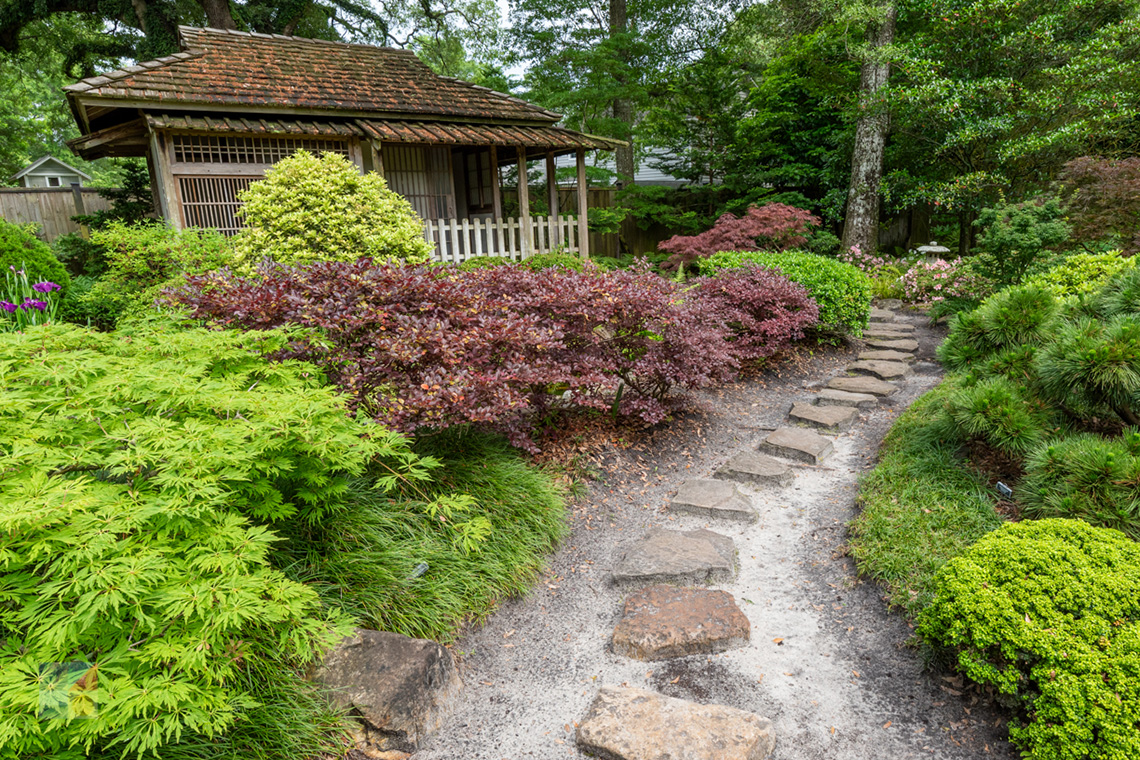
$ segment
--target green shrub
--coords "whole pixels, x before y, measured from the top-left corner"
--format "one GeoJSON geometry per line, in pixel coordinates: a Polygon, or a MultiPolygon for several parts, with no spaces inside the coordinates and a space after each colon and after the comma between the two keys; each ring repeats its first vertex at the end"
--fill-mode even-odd
{"type": "Polygon", "coordinates": [[[831,258],[798,251],[778,252],[720,252],[706,259],[698,259],[698,265],[702,274],[713,274],[720,269],[755,264],[780,270],[785,277],[804,286],[819,306],[819,318],[822,329],[847,332],[860,337],[868,321],[872,292],[870,278],[855,266],[831,258]]]}
{"type": "Polygon", "coordinates": [[[49,246],[38,239],[27,226],[17,225],[0,218],[0,273],[23,269],[30,284],[45,281],[53,282],[61,286],[60,297],[65,299],[70,286],[70,277],[65,268],[55,256],[49,246]]]}
{"type": "Polygon", "coordinates": [[[424,238],[423,222],[404,198],[389,189],[384,179],[375,173],[361,174],[356,166],[345,158],[331,153],[316,157],[304,151],[299,151],[270,168],[265,179],[254,183],[238,196],[243,203],[240,212],[247,226],[235,239],[238,258],[249,267],[266,257],[285,264],[301,264],[317,261],[350,261],[367,256],[378,262],[397,260],[418,263],[427,262],[434,249],[424,238]]]}
{"type": "Polygon", "coordinates": [[[1059,306],[1049,291],[1034,287],[1018,287],[1004,290],[986,300],[977,310],[957,314],[951,321],[949,334],[938,350],[938,356],[948,369],[959,370],[974,368],[977,362],[986,359],[1003,350],[1025,345],[1035,346],[1044,343],[1052,333],[1059,306]]]}
{"type": "Polygon", "coordinates": [[[536,254],[525,259],[521,262],[521,266],[534,271],[552,268],[582,272],[584,265],[584,260],[575,254],[558,252],[536,254]]]}
{"type": "Polygon", "coordinates": [[[51,247],[55,256],[66,268],[71,276],[75,278],[84,276],[92,278],[97,278],[106,272],[105,250],[99,245],[77,233],[70,233],[56,238],[51,247]]]}
{"type": "Polygon", "coordinates": [[[1017,489],[1024,516],[1036,518],[1055,517],[1078,518],[1099,526],[1118,529],[1135,539],[1140,539],[1140,432],[1133,428],[1120,439],[1108,439],[1092,434],[1071,435],[1041,446],[1027,458],[1025,478],[1017,489]]]}
{"type": "Polygon", "coordinates": [[[312,524],[294,523],[275,558],[286,574],[317,589],[330,605],[341,607],[372,628],[446,641],[455,639],[463,623],[484,618],[502,598],[524,593],[534,581],[547,556],[566,532],[563,492],[548,476],[526,463],[506,441],[494,435],[456,428],[416,441],[416,451],[441,463],[433,472],[433,482],[419,489],[404,483],[390,499],[361,483],[351,490],[344,506],[312,524]],[[451,492],[469,495],[473,502],[463,515],[466,519],[483,518],[486,537],[471,554],[456,549],[462,538],[450,521],[442,522],[415,505],[451,492]],[[422,563],[428,567],[420,574],[415,570],[422,563]]]}
{"type": "Polygon", "coordinates": [[[351,479],[382,454],[411,479],[427,473],[400,437],[348,417],[341,396],[323,386],[315,368],[295,361],[266,362],[261,355],[281,349],[289,338],[277,332],[237,333],[138,325],[130,334],[102,334],[62,324],[0,336],[0,533],[0,595],[0,755],[73,757],[105,751],[133,755],[177,742],[207,745],[258,710],[258,695],[276,690],[275,704],[303,704],[307,693],[300,670],[349,628],[346,616],[323,610],[317,593],[274,570],[267,557],[279,538],[266,522],[316,523],[341,503],[351,479]],[[44,664],[82,662],[87,677],[68,693],[46,691],[39,672],[44,664]],[[58,700],[59,717],[36,719],[43,699],[58,700]]]}
{"type": "Polygon", "coordinates": [[[992,490],[963,467],[959,452],[961,441],[952,427],[947,427],[943,410],[947,398],[956,391],[956,380],[949,379],[917,400],[894,424],[879,453],[879,464],[859,480],[858,502],[861,510],[851,525],[851,549],[861,573],[885,584],[891,603],[915,614],[933,600],[936,572],[950,559],[962,553],[978,539],[1001,524],[1001,519],[995,511],[992,490]]]}
{"type": "Polygon", "coordinates": [[[1125,314],[1140,315],[1140,268],[1133,267],[1113,277],[1100,288],[1089,300],[1088,307],[1093,314],[1107,318],[1125,314]]]}
{"type": "Polygon", "coordinates": [[[107,271],[69,312],[91,319],[91,324],[102,329],[112,329],[121,319],[138,316],[152,309],[162,290],[181,283],[183,274],[201,274],[233,264],[234,256],[231,241],[215,231],[194,229],[178,231],[164,224],[150,223],[131,225],[121,222],[111,222],[108,226],[92,233],[92,240],[106,251],[107,271]]]}
{"type": "Polygon", "coordinates": [[[474,271],[480,269],[490,268],[513,264],[512,260],[503,257],[487,256],[480,256],[467,259],[456,266],[461,271],[474,271]]]}
{"type": "Polygon", "coordinates": [[[1051,519],[1008,524],[982,538],[963,555],[950,561],[938,575],[936,600],[919,617],[918,634],[932,645],[951,648],[960,669],[970,678],[1015,699],[1023,718],[1010,726],[1010,739],[1036,760],[1118,760],[1140,757],[1140,546],[1120,533],[1072,520],[1051,519]]]}
{"type": "Polygon", "coordinates": [[[1124,314],[1105,320],[1099,320],[1079,317],[1055,326],[1053,340],[1038,352],[1037,369],[1043,395],[1049,400],[1083,417],[1091,417],[1105,410],[1118,416],[1125,424],[1140,425],[1140,316],[1124,314]]]}
{"type": "Polygon", "coordinates": [[[1091,293],[1101,287],[1111,278],[1121,272],[1135,268],[1135,259],[1122,257],[1120,250],[1100,254],[1082,253],[1071,255],[1045,272],[1029,277],[1024,281],[1025,285],[1036,287],[1046,290],[1058,299],[1068,298],[1091,293]]]}
{"type": "Polygon", "coordinates": [[[1029,397],[1018,385],[1003,377],[990,377],[957,390],[947,401],[947,412],[961,434],[967,437],[984,441],[997,450],[1016,456],[1022,456],[1044,439],[1049,423],[1049,411],[1029,397]]]}
{"type": "Polygon", "coordinates": [[[1064,213],[1056,199],[1040,199],[1014,204],[1003,204],[982,210],[976,222],[981,229],[975,258],[971,262],[971,269],[998,289],[1019,283],[1027,271],[1038,258],[1049,254],[1050,249],[1066,241],[1071,229],[1064,219],[1064,213]]]}

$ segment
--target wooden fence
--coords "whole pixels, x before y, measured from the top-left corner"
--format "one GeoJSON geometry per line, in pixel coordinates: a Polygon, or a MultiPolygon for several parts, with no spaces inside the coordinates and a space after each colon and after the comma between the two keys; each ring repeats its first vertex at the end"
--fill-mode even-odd
{"type": "Polygon", "coordinates": [[[530,255],[558,250],[573,253],[580,252],[576,217],[563,215],[556,217],[531,217],[531,235],[530,244],[525,252],[522,244],[525,234],[521,219],[449,219],[427,220],[425,224],[425,238],[436,247],[436,259],[446,263],[459,263],[471,258],[489,256],[519,260],[530,255]]]}
{"type": "Polygon", "coordinates": [[[40,225],[40,237],[50,243],[60,236],[80,230],[80,225],[72,221],[71,217],[78,214],[87,214],[110,209],[110,203],[98,195],[98,188],[0,188],[0,217],[17,224],[34,223],[40,225]]]}

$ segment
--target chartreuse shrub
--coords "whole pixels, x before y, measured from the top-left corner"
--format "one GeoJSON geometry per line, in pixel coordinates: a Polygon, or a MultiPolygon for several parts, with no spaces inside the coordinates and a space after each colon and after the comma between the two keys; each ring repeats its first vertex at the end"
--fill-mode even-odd
{"type": "Polygon", "coordinates": [[[352,261],[366,256],[376,261],[427,262],[433,250],[424,237],[423,223],[406,199],[390,190],[382,177],[375,173],[361,174],[358,168],[346,158],[330,152],[317,157],[305,151],[300,151],[274,165],[267,173],[265,179],[254,183],[238,196],[243,203],[239,213],[247,226],[235,239],[238,258],[250,267],[265,257],[286,264],[303,264],[318,261],[352,261]]]}
{"type": "Polygon", "coordinates": [[[950,560],[938,574],[934,602],[919,615],[918,634],[933,646],[949,648],[963,674],[1012,698],[1021,711],[1010,728],[1010,739],[1034,760],[1123,760],[1140,756],[1140,545],[1116,531],[1094,527],[1077,520],[1051,519],[1007,524],[985,536],[961,556],[950,560]]]}
{"type": "Polygon", "coordinates": [[[62,263],[57,259],[49,246],[38,239],[28,225],[18,225],[0,218],[0,272],[11,273],[23,270],[29,283],[52,282],[61,286],[60,297],[65,299],[70,285],[70,277],[62,263]]]}
{"type": "Polygon", "coordinates": [[[856,267],[833,258],[797,251],[769,252],[749,251],[722,251],[706,259],[697,260],[702,274],[712,274],[722,269],[752,264],[776,269],[790,280],[803,286],[819,307],[820,329],[846,332],[859,337],[867,324],[872,295],[870,279],[865,273],[856,267]]]}
{"type": "Polygon", "coordinates": [[[584,261],[581,257],[571,253],[554,251],[536,254],[525,259],[521,262],[521,266],[536,271],[543,269],[554,268],[576,271],[583,271],[584,261]]]}
{"type": "Polygon", "coordinates": [[[1069,298],[1092,293],[1117,274],[1135,268],[1135,260],[1130,257],[1126,258],[1117,250],[1103,253],[1079,253],[1067,256],[1059,263],[1045,271],[1025,279],[1023,284],[1047,290],[1057,299],[1069,298]]]}
{"type": "Polygon", "coordinates": [[[0,336],[0,647],[0,756],[70,758],[99,754],[209,757],[218,745],[251,757],[267,757],[287,745],[290,757],[306,757],[337,749],[337,721],[306,688],[299,672],[349,628],[350,618],[321,604],[319,593],[274,569],[269,556],[281,539],[273,525],[316,525],[344,502],[351,480],[379,459],[391,471],[411,480],[427,478],[425,465],[400,437],[347,416],[341,396],[324,386],[314,367],[294,361],[267,362],[261,355],[283,348],[289,337],[278,332],[240,333],[139,326],[128,334],[103,334],[59,324],[0,336]]]}
{"type": "Polygon", "coordinates": [[[187,229],[180,231],[161,223],[146,222],[133,224],[115,221],[92,233],[92,241],[103,249],[107,268],[105,274],[83,293],[77,295],[65,309],[71,321],[111,330],[122,319],[140,316],[153,309],[162,290],[180,283],[184,274],[199,274],[234,264],[233,246],[227,238],[213,230],[187,229]]]}
{"type": "Polygon", "coordinates": [[[465,260],[456,266],[457,269],[464,272],[513,264],[512,260],[504,257],[490,256],[477,256],[465,260]]]}

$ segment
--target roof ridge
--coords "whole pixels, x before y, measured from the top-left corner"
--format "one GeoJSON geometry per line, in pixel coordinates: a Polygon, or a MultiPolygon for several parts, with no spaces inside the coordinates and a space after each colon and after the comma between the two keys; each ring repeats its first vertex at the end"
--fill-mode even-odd
{"type": "Polygon", "coordinates": [[[185,32],[205,32],[210,34],[235,36],[274,40],[329,44],[338,46],[367,48],[372,50],[379,49],[400,53],[418,58],[413,51],[407,49],[387,46],[337,40],[329,40],[291,35],[271,34],[257,32],[209,27],[195,27],[179,24],[178,29],[180,39],[185,32]]]}
{"type": "Polygon", "coordinates": [[[205,51],[200,49],[189,49],[174,54],[128,66],[91,77],[87,77],[79,80],[73,84],[64,86],[62,90],[72,92],[81,92],[108,84],[131,76],[144,71],[161,68],[205,56],[205,51]]]}

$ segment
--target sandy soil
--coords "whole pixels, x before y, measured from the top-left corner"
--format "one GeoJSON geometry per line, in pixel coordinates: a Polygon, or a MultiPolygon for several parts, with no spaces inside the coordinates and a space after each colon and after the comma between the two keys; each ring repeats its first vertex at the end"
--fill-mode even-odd
{"type": "Polygon", "coordinates": [[[704,396],[705,408],[647,433],[629,448],[604,450],[595,460],[597,478],[572,510],[572,533],[531,595],[507,603],[483,626],[454,645],[466,690],[447,722],[415,755],[415,760],[454,760],[585,757],[574,745],[574,729],[601,684],[627,684],[698,702],[727,704],[772,718],[777,738],[774,760],[870,760],[1012,758],[1017,755],[1005,741],[1007,716],[943,673],[924,672],[919,651],[906,645],[913,632],[903,617],[887,610],[880,588],[859,579],[845,548],[848,522],[855,513],[856,478],[871,466],[880,441],[897,415],[941,378],[932,352],[944,333],[915,318],[921,345],[915,375],[901,383],[900,393],[864,413],[852,431],[836,438],[835,452],[822,467],[799,467],[794,485],[784,489],[747,489],[761,518],[752,525],[666,514],[662,507],[686,478],[706,477],[738,450],[754,447],[768,431],[783,423],[793,401],[806,401],[853,359],[859,344],[817,354],[704,396]],[[750,646],[722,654],[644,664],[613,654],[608,642],[628,591],[611,586],[608,572],[630,544],[656,526],[683,529],[706,527],[735,539],[740,569],[735,581],[717,586],[732,593],[753,627],[750,646]]]}

